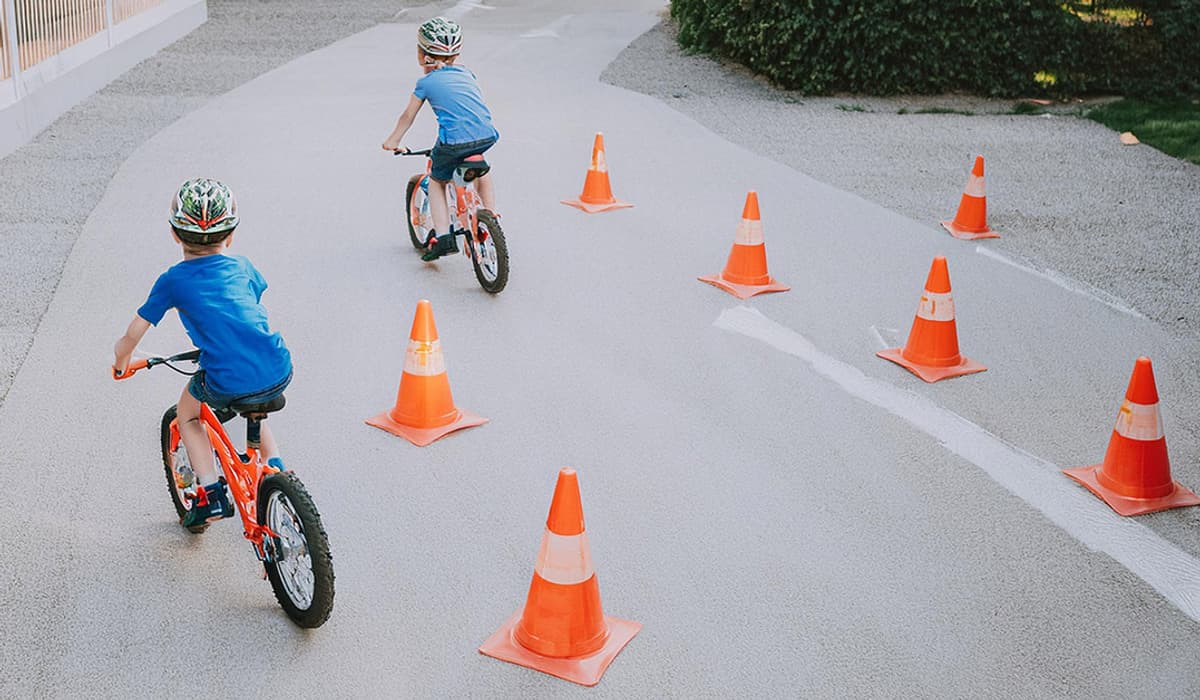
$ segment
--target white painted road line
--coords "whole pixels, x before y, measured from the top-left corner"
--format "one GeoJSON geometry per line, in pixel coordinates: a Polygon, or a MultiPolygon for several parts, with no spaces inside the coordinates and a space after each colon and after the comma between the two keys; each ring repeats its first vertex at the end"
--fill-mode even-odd
{"type": "Polygon", "coordinates": [[[462,18],[472,10],[476,9],[487,10],[494,10],[494,7],[470,0],[462,0],[452,7],[443,12],[441,16],[451,19],[457,20],[462,18]]]}
{"type": "Polygon", "coordinates": [[[976,245],[975,252],[979,254],[1046,280],[1066,290],[1099,302],[1122,313],[1141,319],[1146,318],[1142,314],[1126,305],[1118,298],[1102,290],[1072,279],[1052,270],[1042,271],[1029,266],[1020,264],[983,245],[976,245]]]}
{"type": "Polygon", "coordinates": [[[723,311],[713,326],[751,337],[808,363],[816,372],[837,384],[848,394],[889,411],[935,439],[953,453],[975,464],[1000,484],[1048,517],[1051,521],[1091,549],[1109,555],[1147,583],[1192,619],[1200,622],[1200,562],[1132,519],[1117,516],[1109,507],[1060,473],[1059,467],[1008,444],[977,425],[923,397],[865,375],[860,370],[823,353],[806,338],[749,307],[740,306],[723,311]]]}

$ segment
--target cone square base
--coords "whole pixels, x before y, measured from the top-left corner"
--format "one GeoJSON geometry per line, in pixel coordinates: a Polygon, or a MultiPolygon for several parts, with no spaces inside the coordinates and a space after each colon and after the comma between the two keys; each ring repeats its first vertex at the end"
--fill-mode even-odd
{"type": "Polygon", "coordinates": [[[1097,475],[1103,465],[1096,464],[1061,470],[1069,477],[1085,487],[1111,507],[1114,511],[1123,516],[1133,516],[1181,507],[1200,505],[1200,498],[1192,491],[1177,482],[1173,482],[1175,487],[1172,493],[1165,496],[1154,498],[1136,498],[1117,493],[1099,482],[1097,475]]]}
{"type": "Polygon", "coordinates": [[[953,237],[963,240],[971,240],[989,238],[1000,238],[999,234],[988,228],[983,231],[970,231],[956,226],[953,221],[942,221],[941,224],[953,237]]]}
{"type": "Polygon", "coordinates": [[[634,206],[633,204],[615,199],[611,202],[605,203],[591,203],[585,202],[578,198],[567,200],[559,200],[564,204],[580,209],[588,213],[598,213],[606,211],[624,208],[630,208],[634,206]]]}
{"type": "Polygon", "coordinates": [[[903,356],[903,348],[892,348],[877,352],[876,355],[884,359],[891,361],[904,367],[923,380],[930,383],[963,375],[985,371],[987,367],[964,356],[959,364],[945,367],[936,367],[914,363],[903,356]]]}
{"type": "Polygon", "coordinates": [[[700,276],[697,279],[722,289],[741,299],[746,299],[759,294],[790,291],[790,286],[778,282],[773,278],[769,278],[769,283],[765,285],[745,285],[733,283],[724,279],[719,275],[700,276]]]}
{"type": "Polygon", "coordinates": [[[418,428],[401,424],[391,419],[388,411],[364,421],[368,424],[409,440],[415,445],[421,447],[426,446],[452,432],[467,428],[478,426],[487,423],[489,419],[459,409],[457,418],[447,425],[428,428],[418,428]]]}
{"type": "Polygon", "coordinates": [[[523,615],[519,611],[479,647],[479,652],[485,655],[528,668],[589,687],[597,684],[608,667],[619,653],[642,628],[641,623],[605,616],[609,634],[604,646],[589,656],[562,658],[542,656],[523,647],[513,636],[513,630],[523,615]]]}

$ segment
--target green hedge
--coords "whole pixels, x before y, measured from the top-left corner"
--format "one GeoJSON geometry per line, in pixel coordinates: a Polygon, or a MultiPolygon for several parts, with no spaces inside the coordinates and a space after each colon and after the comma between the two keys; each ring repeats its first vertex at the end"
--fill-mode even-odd
{"type": "Polygon", "coordinates": [[[1120,4],[1134,9],[1115,14],[1102,12],[1115,3],[1101,0],[837,0],[671,0],[671,15],[678,21],[681,46],[737,60],[784,87],[809,93],[928,94],[955,91],[997,96],[1078,93],[1103,89],[1146,95],[1195,94],[1200,86],[1200,0],[1130,0],[1120,4]]]}

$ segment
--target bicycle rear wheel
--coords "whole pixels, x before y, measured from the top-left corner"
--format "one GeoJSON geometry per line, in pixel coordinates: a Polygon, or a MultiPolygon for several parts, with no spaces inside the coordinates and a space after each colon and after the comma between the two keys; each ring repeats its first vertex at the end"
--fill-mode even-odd
{"type": "Polygon", "coordinates": [[[411,243],[416,249],[424,251],[427,238],[432,226],[428,196],[426,190],[421,186],[421,182],[427,175],[413,175],[407,183],[405,198],[407,225],[411,243]]]}
{"type": "Polygon", "coordinates": [[[497,294],[505,288],[509,275],[509,257],[504,234],[494,214],[487,209],[478,209],[477,213],[478,233],[476,242],[468,244],[473,246],[472,262],[477,280],[483,289],[492,294],[497,294]]]}
{"type": "Polygon", "coordinates": [[[334,575],[329,544],[318,510],[299,478],[293,472],[279,472],[264,479],[259,490],[257,512],[259,524],[267,526],[278,535],[268,546],[269,560],[264,565],[278,602],[294,623],[303,628],[317,628],[327,620],[332,610],[334,595],[334,575]]]}

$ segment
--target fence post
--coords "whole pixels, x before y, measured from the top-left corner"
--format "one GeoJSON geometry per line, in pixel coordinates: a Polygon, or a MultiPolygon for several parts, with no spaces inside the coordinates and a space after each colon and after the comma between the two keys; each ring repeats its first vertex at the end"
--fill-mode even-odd
{"type": "Polygon", "coordinates": [[[19,78],[21,70],[19,48],[19,33],[16,21],[15,0],[0,0],[4,16],[5,38],[5,49],[8,53],[9,75],[13,88],[14,98],[18,99],[22,98],[19,78]]]}
{"type": "Polygon", "coordinates": [[[110,49],[113,45],[113,35],[114,17],[113,4],[114,0],[104,0],[105,10],[105,18],[107,33],[107,42],[110,49]]]}

